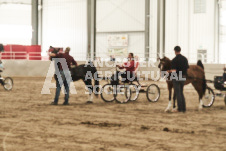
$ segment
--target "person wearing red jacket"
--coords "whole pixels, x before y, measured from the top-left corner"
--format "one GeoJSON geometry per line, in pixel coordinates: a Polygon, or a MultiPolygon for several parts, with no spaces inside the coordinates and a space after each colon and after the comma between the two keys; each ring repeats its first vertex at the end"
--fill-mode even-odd
{"type": "Polygon", "coordinates": [[[135,66],[134,55],[133,53],[129,53],[128,58],[128,62],[127,62],[120,66],[120,65],[115,66],[118,67],[120,69],[125,69],[126,71],[122,73],[120,73],[123,79],[122,78],[122,82],[125,82],[126,83],[134,81],[135,77],[135,68],[136,70],[135,66]]]}

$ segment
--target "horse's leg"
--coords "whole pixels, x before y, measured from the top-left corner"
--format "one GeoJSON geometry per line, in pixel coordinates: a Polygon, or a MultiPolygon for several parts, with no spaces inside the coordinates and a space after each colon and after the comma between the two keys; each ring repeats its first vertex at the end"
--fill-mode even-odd
{"type": "Polygon", "coordinates": [[[199,110],[202,110],[203,108],[203,103],[202,99],[204,94],[203,93],[203,88],[200,84],[199,87],[199,93],[198,91],[199,95],[199,110]]]}
{"type": "Polygon", "coordinates": [[[165,113],[166,112],[170,111],[172,105],[171,98],[172,94],[172,90],[173,86],[171,82],[167,82],[168,89],[169,93],[169,102],[167,108],[165,109],[165,113]]]}
{"type": "Polygon", "coordinates": [[[203,108],[203,103],[202,98],[199,98],[200,101],[199,106],[199,110],[202,110],[203,108]]]}
{"type": "Polygon", "coordinates": [[[88,88],[89,94],[87,103],[93,103],[93,89],[92,82],[89,78],[88,80],[84,80],[84,82],[87,88],[88,88]]]}
{"type": "Polygon", "coordinates": [[[203,100],[202,102],[203,92],[202,85],[201,85],[196,82],[197,83],[192,83],[192,84],[197,92],[199,96],[199,110],[202,110],[203,106],[203,100]]]}

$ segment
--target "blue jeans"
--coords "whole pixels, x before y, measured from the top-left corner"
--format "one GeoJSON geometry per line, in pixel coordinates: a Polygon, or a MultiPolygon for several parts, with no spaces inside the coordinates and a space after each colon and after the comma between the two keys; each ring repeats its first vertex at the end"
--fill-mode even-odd
{"type": "Polygon", "coordinates": [[[55,96],[54,103],[58,103],[59,98],[61,89],[61,88],[64,84],[65,90],[65,102],[63,103],[68,103],[69,99],[70,85],[71,80],[71,76],[69,71],[60,71],[60,73],[56,74],[55,75],[56,85],[57,89],[56,87],[56,92],[55,96]]]}

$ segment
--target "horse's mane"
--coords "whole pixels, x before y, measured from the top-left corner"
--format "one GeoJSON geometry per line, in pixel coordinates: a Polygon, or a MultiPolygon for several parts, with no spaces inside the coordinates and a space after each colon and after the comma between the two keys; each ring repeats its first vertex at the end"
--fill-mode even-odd
{"type": "Polygon", "coordinates": [[[167,57],[164,56],[164,58],[160,60],[164,62],[164,65],[166,69],[171,69],[171,60],[167,57]]]}
{"type": "Polygon", "coordinates": [[[172,62],[171,61],[169,58],[164,56],[165,57],[161,60],[163,60],[168,63],[172,62]]]}

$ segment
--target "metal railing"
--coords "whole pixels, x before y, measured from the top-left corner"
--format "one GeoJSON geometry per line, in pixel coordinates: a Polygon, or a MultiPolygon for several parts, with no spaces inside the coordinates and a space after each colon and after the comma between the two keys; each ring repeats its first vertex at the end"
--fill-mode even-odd
{"type": "Polygon", "coordinates": [[[0,56],[0,59],[5,60],[16,60],[21,58],[21,60],[42,60],[43,57],[41,56],[41,52],[2,52],[0,56]]]}
{"type": "MultiPolygon", "coordinates": [[[[47,61],[50,59],[49,58],[48,54],[44,55],[40,52],[2,52],[0,55],[0,59],[5,60],[40,60],[47,61]]],[[[226,64],[226,56],[222,58],[219,60],[210,55],[205,55],[194,53],[191,53],[187,54],[182,54],[186,56],[190,64],[191,63],[198,63],[196,62],[200,59],[204,64],[226,64]]],[[[72,55],[76,61],[98,60],[103,61],[109,61],[113,58],[111,58],[111,54],[103,52],[97,52],[95,56],[97,57],[95,58],[90,58],[87,56],[86,58],[84,54],[77,53],[73,53],[72,55]]],[[[175,54],[173,53],[158,54],[156,53],[149,53],[149,58],[145,57],[146,55],[143,53],[134,53],[134,56],[138,56],[139,57],[139,61],[157,61],[158,56],[161,57],[165,56],[169,58],[169,59],[173,59],[175,56],[175,54]]],[[[120,62],[127,58],[127,54],[125,54],[123,55],[115,56],[115,61],[119,61],[120,62]]]]}

